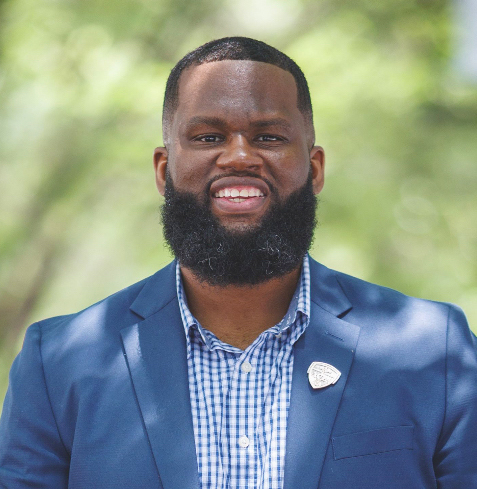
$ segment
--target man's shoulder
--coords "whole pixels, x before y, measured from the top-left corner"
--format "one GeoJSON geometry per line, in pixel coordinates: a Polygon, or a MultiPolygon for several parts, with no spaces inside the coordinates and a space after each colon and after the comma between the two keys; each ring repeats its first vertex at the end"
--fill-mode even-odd
{"type": "MultiPolygon", "coordinates": [[[[445,327],[449,315],[454,315],[461,318],[465,323],[465,316],[459,307],[451,303],[435,301],[411,296],[397,290],[370,282],[327,267],[313,260],[310,260],[311,281],[317,284],[318,295],[324,291],[329,292],[331,288],[336,296],[340,294],[347,300],[348,308],[345,312],[348,319],[355,318],[361,320],[368,318],[374,321],[377,319],[388,322],[405,320],[409,323],[424,322],[433,327],[441,323],[445,327]]],[[[319,296],[315,300],[320,301],[319,296]]]]}
{"type": "Polygon", "coordinates": [[[173,278],[175,271],[174,261],[154,274],[118,291],[90,306],[76,313],[53,317],[41,320],[32,325],[30,329],[38,329],[43,341],[46,342],[51,339],[57,342],[66,337],[72,339],[81,337],[100,338],[105,338],[111,335],[117,336],[118,332],[123,328],[138,322],[159,309],[176,294],[173,278]]]}

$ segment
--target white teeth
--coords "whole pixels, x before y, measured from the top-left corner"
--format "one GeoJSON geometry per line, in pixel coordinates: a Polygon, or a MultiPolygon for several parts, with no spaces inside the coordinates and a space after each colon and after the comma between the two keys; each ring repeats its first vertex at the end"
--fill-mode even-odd
{"type": "Polygon", "coordinates": [[[220,190],[214,194],[216,198],[230,198],[235,202],[242,201],[247,198],[254,197],[263,197],[264,195],[260,190],[256,188],[243,189],[239,190],[235,188],[230,189],[226,188],[220,190]],[[238,197],[241,197],[241,199],[237,200],[238,197]]]}

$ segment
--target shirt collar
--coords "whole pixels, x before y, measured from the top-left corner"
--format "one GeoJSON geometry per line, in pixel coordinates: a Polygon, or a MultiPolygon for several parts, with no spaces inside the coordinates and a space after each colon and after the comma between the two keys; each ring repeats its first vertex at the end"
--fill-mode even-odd
{"type": "MultiPolygon", "coordinates": [[[[308,321],[310,314],[310,278],[309,257],[307,253],[303,258],[301,274],[295,291],[286,314],[280,322],[266,331],[279,335],[296,322],[298,314],[301,313],[308,321]]],[[[212,334],[204,329],[190,311],[188,307],[187,300],[183,286],[182,281],[179,262],[177,260],[176,265],[176,286],[177,294],[181,316],[186,336],[187,346],[187,354],[190,355],[190,336],[192,328],[197,329],[203,341],[209,349],[212,349],[211,339],[207,333],[212,334]]],[[[293,343],[299,338],[292,338],[293,343]]]]}

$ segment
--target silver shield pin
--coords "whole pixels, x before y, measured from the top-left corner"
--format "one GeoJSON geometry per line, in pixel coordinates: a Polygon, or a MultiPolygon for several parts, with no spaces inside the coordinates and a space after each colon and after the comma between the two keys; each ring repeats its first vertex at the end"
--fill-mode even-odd
{"type": "Polygon", "coordinates": [[[340,371],[331,365],[323,362],[313,362],[309,367],[307,372],[309,381],[313,389],[321,389],[334,384],[337,382],[341,375],[340,371]]]}

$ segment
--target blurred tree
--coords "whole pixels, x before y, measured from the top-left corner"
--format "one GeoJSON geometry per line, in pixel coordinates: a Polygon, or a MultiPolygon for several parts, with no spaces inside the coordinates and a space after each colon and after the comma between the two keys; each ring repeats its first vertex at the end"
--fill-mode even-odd
{"type": "Polygon", "coordinates": [[[246,35],[264,40],[288,52],[306,72],[313,98],[318,142],[327,149],[327,180],[320,204],[320,222],[312,254],[324,264],[413,295],[456,302],[466,310],[473,326],[477,327],[477,230],[471,223],[476,221],[477,147],[477,91],[451,71],[452,19],[447,2],[440,0],[390,0],[382,3],[371,0],[196,0],[125,0],[121,3],[93,0],[0,0],[0,263],[0,392],[5,388],[7,371],[27,323],[41,318],[75,311],[157,270],[171,258],[162,243],[151,161],[152,148],[160,144],[161,108],[164,85],[171,66],[187,51],[208,40],[226,35],[246,35]]]}

